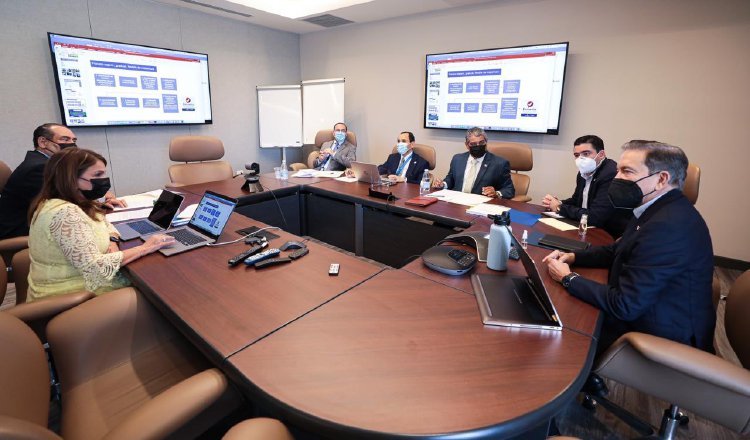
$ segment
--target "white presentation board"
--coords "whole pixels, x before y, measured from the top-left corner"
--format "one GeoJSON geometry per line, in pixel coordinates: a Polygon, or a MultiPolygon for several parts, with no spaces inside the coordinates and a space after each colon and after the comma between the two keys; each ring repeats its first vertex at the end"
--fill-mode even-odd
{"type": "Polygon", "coordinates": [[[336,122],[345,122],[344,113],[344,92],[345,78],[336,78],[332,79],[302,81],[302,89],[304,144],[313,144],[317,132],[322,129],[332,129],[336,122]]]}
{"type": "Polygon", "coordinates": [[[258,107],[258,123],[260,144],[260,148],[293,147],[302,147],[302,98],[300,85],[283,85],[279,86],[256,86],[258,107]]]}

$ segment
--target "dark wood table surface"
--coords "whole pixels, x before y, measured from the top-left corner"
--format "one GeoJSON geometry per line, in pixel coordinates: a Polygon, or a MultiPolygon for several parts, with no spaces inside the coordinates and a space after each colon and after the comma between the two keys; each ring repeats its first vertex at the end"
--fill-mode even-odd
{"type": "Polygon", "coordinates": [[[578,392],[593,357],[591,338],[568,330],[556,331],[483,326],[474,296],[402,270],[386,270],[288,326],[257,342],[229,358],[230,374],[260,400],[267,399],[288,420],[308,426],[331,438],[395,437],[444,435],[449,438],[499,438],[518,434],[532,426],[543,424],[578,392]]]}

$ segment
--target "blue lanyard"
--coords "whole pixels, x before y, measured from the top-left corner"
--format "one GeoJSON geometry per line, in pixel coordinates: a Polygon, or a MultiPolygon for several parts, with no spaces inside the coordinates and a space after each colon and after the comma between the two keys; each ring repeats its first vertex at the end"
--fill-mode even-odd
{"type": "Polygon", "coordinates": [[[404,158],[403,158],[396,171],[396,176],[400,176],[405,166],[407,166],[409,162],[411,157],[411,152],[409,155],[404,158]]]}

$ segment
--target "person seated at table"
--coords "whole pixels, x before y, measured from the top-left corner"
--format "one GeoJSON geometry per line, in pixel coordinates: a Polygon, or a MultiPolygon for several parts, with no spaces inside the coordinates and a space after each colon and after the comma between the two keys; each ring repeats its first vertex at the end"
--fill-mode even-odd
{"type": "Polygon", "coordinates": [[[429,168],[429,163],[413,150],[415,138],[412,132],[405,131],[400,133],[397,139],[397,153],[390,154],[384,164],[378,166],[379,174],[387,176],[390,181],[397,182],[420,183],[425,169],[429,168]]]}
{"type": "Polygon", "coordinates": [[[634,331],[651,334],[712,352],[715,318],[712,300],[713,259],[711,236],[703,218],[681,191],[687,171],[688,159],[684,152],[678,147],[654,141],[633,140],[625,144],[618,165],[618,172],[609,187],[608,193],[615,207],[632,210],[634,216],[621,239],[607,246],[593,246],[586,250],[573,253],[552,252],[543,259],[553,280],[560,282],[570,294],[599,308],[605,316],[598,347],[600,353],[626,332],[634,331]],[[609,268],[609,282],[603,285],[570,271],[571,265],[609,268]]]}
{"type": "Polygon", "coordinates": [[[330,141],[324,142],[321,147],[319,156],[314,160],[313,169],[324,171],[343,171],[351,167],[351,162],[356,160],[356,146],[347,141],[346,136],[348,130],[347,126],[343,122],[339,122],[333,127],[334,140],[330,141]]]}
{"type": "Polygon", "coordinates": [[[541,203],[549,210],[555,212],[566,218],[579,221],[584,213],[588,215],[588,225],[603,228],[615,238],[620,237],[632,216],[632,212],[628,210],[615,209],[608,197],[608,188],[617,172],[617,163],[613,160],[606,157],[603,140],[599,137],[594,135],[587,135],[577,138],[574,142],[573,156],[579,172],[576,179],[576,186],[573,194],[569,199],[561,200],[547,193],[541,203]]]}
{"type": "Polygon", "coordinates": [[[451,161],[448,174],[443,180],[436,178],[433,183],[433,188],[454,190],[469,193],[480,194],[494,198],[500,197],[509,199],[515,197],[515,190],[511,178],[509,162],[503,158],[487,152],[487,139],[485,131],[479,127],[474,127],[466,131],[465,146],[468,151],[464,153],[454,155],[451,161]]]}
{"type": "Polygon", "coordinates": [[[174,242],[174,237],[160,234],[151,236],[141,245],[122,251],[110,240],[117,232],[104,216],[105,208],[98,200],[110,189],[110,182],[106,174],[106,160],[95,151],[70,147],[52,155],[45,167],[41,192],[32,202],[30,209],[30,228],[29,243],[31,264],[30,268],[28,298],[29,302],[49,296],[85,290],[99,294],[131,284],[119,269],[123,266],[174,242]]]}

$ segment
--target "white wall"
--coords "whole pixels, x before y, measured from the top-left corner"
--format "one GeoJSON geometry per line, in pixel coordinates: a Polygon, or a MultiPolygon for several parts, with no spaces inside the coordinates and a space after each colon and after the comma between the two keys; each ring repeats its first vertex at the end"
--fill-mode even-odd
{"type": "Polygon", "coordinates": [[[599,134],[605,141],[608,154],[617,160],[620,145],[630,139],[656,139],[683,147],[690,160],[703,168],[698,208],[710,226],[716,255],[750,261],[750,247],[748,185],[750,100],[750,3],[746,0],[703,1],[699,0],[509,0],[473,7],[340,28],[301,36],[302,79],[346,77],[346,120],[358,138],[358,159],[382,163],[401,129],[414,131],[418,142],[434,145],[438,151],[437,174],[446,174],[451,156],[463,150],[463,133],[423,128],[424,55],[430,53],[565,41],[571,42],[560,135],[490,134],[492,139],[529,142],[535,151],[530,192],[537,204],[547,191],[564,197],[573,192],[575,169],[571,154],[573,139],[584,134],[599,134]]]}
{"type": "Polygon", "coordinates": [[[0,158],[14,168],[32,146],[31,133],[39,123],[61,121],[46,33],[52,32],[205,53],[209,55],[210,82],[214,124],[201,126],[76,128],[80,146],[95,149],[108,158],[116,192],[122,194],[138,192],[160,187],[168,181],[168,144],[171,137],[184,134],[214,135],[222,139],[226,150],[225,158],[236,169],[241,169],[246,162],[259,162],[265,171],[280,161],[280,151],[258,149],[256,85],[295,83],[300,81],[299,36],[195,11],[141,0],[0,0],[0,39],[2,46],[3,61],[0,65],[0,97],[0,126],[3,136],[0,146],[0,158]]]}

